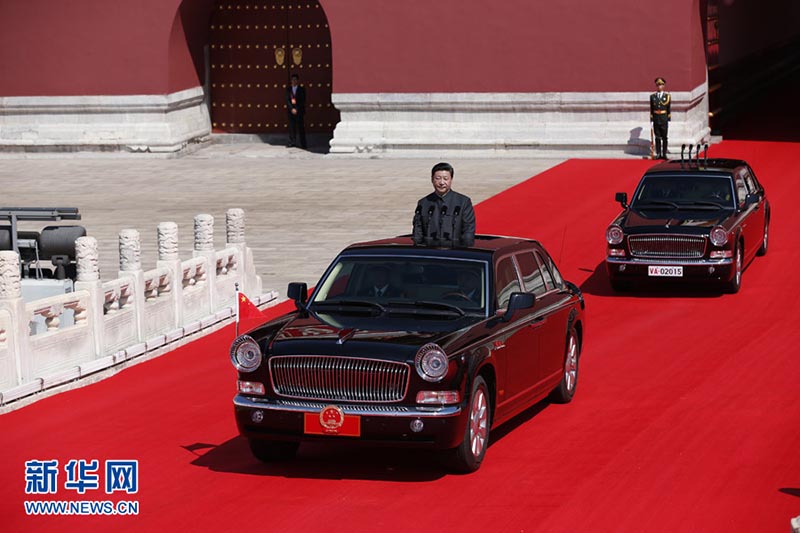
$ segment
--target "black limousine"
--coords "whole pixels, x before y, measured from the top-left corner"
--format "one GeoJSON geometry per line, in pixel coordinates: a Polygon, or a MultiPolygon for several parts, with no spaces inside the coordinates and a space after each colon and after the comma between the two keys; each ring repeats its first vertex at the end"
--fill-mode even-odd
{"type": "Polygon", "coordinates": [[[479,468],[486,452],[490,430],[548,396],[555,402],[569,402],[575,393],[585,328],[583,295],[575,285],[564,280],[549,254],[538,242],[519,238],[478,235],[472,248],[449,249],[415,246],[408,236],[351,245],[337,256],[308,298],[305,283],[289,284],[289,297],[295,300],[296,310],[238,336],[231,348],[231,361],[238,371],[238,393],[234,399],[236,422],[256,458],[267,462],[294,456],[301,441],[358,441],[441,450],[450,468],[467,473],[479,468]]]}
{"type": "Polygon", "coordinates": [[[611,285],[616,290],[627,290],[633,281],[650,280],[659,284],[673,280],[712,283],[731,293],[739,292],[744,269],[755,256],[766,254],[769,242],[770,205],[764,189],[757,179],[753,170],[745,161],[733,159],[683,159],[663,162],[650,168],[641,179],[629,204],[626,192],[616,193],[616,199],[624,209],[608,227],[606,233],[607,246],[606,267],[611,285]]]}

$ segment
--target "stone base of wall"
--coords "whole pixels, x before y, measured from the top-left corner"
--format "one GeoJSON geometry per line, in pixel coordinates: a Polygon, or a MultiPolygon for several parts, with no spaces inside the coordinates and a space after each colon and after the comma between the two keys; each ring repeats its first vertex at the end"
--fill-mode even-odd
{"type": "MultiPolygon", "coordinates": [[[[621,154],[648,155],[650,145],[649,93],[641,92],[619,93],[397,93],[333,94],[333,103],[342,114],[331,143],[331,154],[401,154],[407,152],[469,151],[477,154],[499,152],[518,152],[525,155],[541,154],[550,157],[578,152],[601,155],[621,154]]],[[[681,145],[707,142],[710,134],[708,122],[707,83],[689,92],[672,92],[671,118],[669,144],[671,153],[679,153],[681,145]]]]}
{"type": "Polygon", "coordinates": [[[202,87],[194,88],[165,95],[79,96],[53,97],[0,97],[0,151],[25,152],[58,152],[81,151],[112,152],[174,153],[208,139],[211,132],[210,119],[202,87]]]}

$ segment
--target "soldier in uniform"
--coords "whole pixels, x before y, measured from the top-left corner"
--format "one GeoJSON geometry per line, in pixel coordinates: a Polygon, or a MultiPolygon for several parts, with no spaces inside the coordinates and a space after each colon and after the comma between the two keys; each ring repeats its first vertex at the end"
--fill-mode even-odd
{"type": "Polygon", "coordinates": [[[299,85],[299,76],[296,74],[291,74],[291,86],[286,88],[286,93],[289,127],[289,147],[295,146],[297,142],[298,132],[299,136],[300,147],[306,149],[306,140],[304,122],[305,103],[306,99],[305,88],[299,85]]]}
{"type": "Polygon", "coordinates": [[[475,232],[475,213],[470,198],[451,189],[454,172],[453,167],[447,163],[438,163],[432,168],[431,179],[434,189],[432,193],[418,201],[413,220],[413,243],[420,245],[450,247],[463,246],[467,247],[473,245],[475,232]]]}
{"type": "Polygon", "coordinates": [[[660,77],[655,79],[655,83],[658,91],[650,95],[650,120],[653,125],[653,129],[655,137],[655,148],[654,157],[658,159],[667,159],[668,135],[668,127],[671,116],[670,112],[671,96],[665,89],[665,79],[660,77]]]}

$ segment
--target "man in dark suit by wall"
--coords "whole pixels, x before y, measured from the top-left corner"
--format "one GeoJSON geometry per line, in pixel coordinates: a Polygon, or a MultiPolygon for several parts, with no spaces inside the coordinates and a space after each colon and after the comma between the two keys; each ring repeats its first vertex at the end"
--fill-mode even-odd
{"type": "Polygon", "coordinates": [[[286,94],[289,125],[289,147],[297,146],[298,135],[299,133],[299,144],[301,148],[306,149],[306,142],[304,122],[304,118],[306,95],[305,88],[299,85],[299,78],[298,74],[291,74],[291,84],[286,90],[286,94]]]}
{"type": "Polygon", "coordinates": [[[413,240],[415,244],[422,245],[448,247],[461,246],[468,247],[473,245],[475,233],[475,213],[470,198],[451,189],[454,172],[452,165],[443,162],[433,166],[431,181],[435,191],[419,200],[415,212],[413,223],[413,240]]]}

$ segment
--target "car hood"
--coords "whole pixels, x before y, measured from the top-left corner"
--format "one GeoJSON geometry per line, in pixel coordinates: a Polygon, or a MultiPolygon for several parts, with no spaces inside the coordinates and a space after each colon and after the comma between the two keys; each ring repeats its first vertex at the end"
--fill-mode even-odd
{"type": "Polygon", "coordinates": [[[635,210],[631,209],[624,214],[620,222],[622,227],[632,233],[657,231],[680,232],[695,234],[706,233],[713,227],[720,224],[731,215],[732,211],[728,209],[709,211],[696,211],[684,210],[680,211],[648,210],[635,210]]]}
{"type": "Polygon", "coordinates": [[[421,346],[428,343],[437,343],[446,351],[454,349],[460,344],[456,341],[467,335],[471,325],[482,320],[476,317],[464,317],[448,320],[397,319],[384,317],[357,317],[341,314],[310,313],[306,316],[298,315],[288,321],[277,331],[270,344],[270,352],[275,355],[293,355],[300,354],[317,355],[384,356],[391,359],[404,360],[412,357],[421,346]]]}

